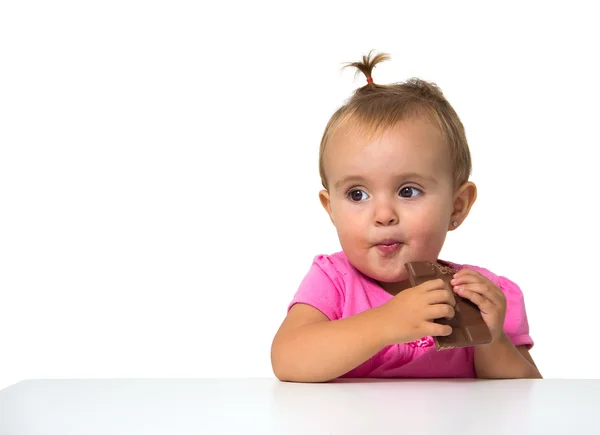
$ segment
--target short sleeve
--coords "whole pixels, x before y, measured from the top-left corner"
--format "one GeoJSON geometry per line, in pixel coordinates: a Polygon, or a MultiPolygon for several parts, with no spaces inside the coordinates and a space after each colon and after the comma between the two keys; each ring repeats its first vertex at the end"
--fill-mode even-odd
{"type": "Polygon", "coordinates": [[[344,283],[341,275],[332,262],[326,255],[315,257],[309,270],[301,282],[297,291],[288,307],[288,312],[294,304],[301,303],[309,305],[319,310],[332,321],[341,318],[344,304],[344,283]]]}
{"type": "Polygon", "coordinates": [[[498,286],[505,293],[507,305],[504,327],[505,332],[515,346],[525,345],[528,349],[532,348],[534,343],[529,332],[529,327],[524,300],[523,293],[517,284],[507,278],[500,276],[498,279],[498,286]]]}

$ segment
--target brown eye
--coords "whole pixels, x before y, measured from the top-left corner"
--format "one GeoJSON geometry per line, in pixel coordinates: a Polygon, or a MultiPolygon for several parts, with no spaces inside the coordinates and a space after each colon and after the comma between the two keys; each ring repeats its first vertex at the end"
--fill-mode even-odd
{"type": "Polygon", "coordinates": [[[352,201],[357,202],[364,200],[368,198],[368,196],[364,191],[357,189],[353,190],[348,193],[348,196],[352,201]]]}
{"type": "Polygon", "coordinates": [[[416,196],[422,193],[419,189],[412,187],[404,187],[399,192],[401,197],[406,198],[410,198],[414,196],[416,196]],[[416,191],[417,193],[413,195],[416,191]]]}

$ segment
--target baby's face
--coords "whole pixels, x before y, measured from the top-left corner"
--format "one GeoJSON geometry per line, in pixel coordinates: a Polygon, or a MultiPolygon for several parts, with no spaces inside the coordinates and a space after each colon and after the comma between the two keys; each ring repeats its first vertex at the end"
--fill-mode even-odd
{"type": "Polygon", "coordinates": [[[381,283],[392,283],[407,279],[404,263],[412,261],[436,261],[449,228],[453,207],[453,179],[449,148],[444,137],[438,129],[426,119],[414,117],[403,121],[379,136],[369,140],[348,128],[335,135],[326,146],[324,158],[324,166],[329,189],[321,192],[321,200],[335,225],[342,248],[352,264],[363,273],[381,283]]]}

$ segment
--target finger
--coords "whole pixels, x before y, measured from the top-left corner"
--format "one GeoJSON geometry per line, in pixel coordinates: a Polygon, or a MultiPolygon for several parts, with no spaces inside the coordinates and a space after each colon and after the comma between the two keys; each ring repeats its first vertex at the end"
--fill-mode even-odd
{"type": "Polygon", "coordinates": [[[432,305],[445,303],[452,306],[456,306],[456,300],[453,293],[445,289],[442,290],[435,290],[431,291],[426,294],[428,304],[432,305]]]}
{"type": "Polygon", "coordinates": [[[427,320],[432,320],[444,318],[447,319],[452,319],[455,315],[455,309],[451,306],[447,304],[435,304],[437,305],[432,305],[428,308],[427,313],[427,320]]]}
{"type": "MultiPolygon", "coordinates": [[[[505,304],[505,296],[503,292],[499,288],[493,284],[485,284],[481,285],[474,285],[472,290],[480,294],[489,300],[494,304],[500,306],[505,304]]],[[[467,287],[467,290],[471,290],[471,289],[467,287]]]]}
{"type": "Polygon", "coordinates": [[[453,275],[455,276],[468,275],[477,276],[485,278],[485,276],[479,272],[473,269],[469,268],[464,268],[459,270],[453,275]]]}
{"type": "Polygon", "coordinates": [[[451,282],[452,285],[456,285],[465,283],[469,283],[484,282],[488,279],[484,277],[484,276],[477,272],[469,269],[462,269],[455,274],[452,279],[451,282]]]}
{"type": "Polygon", "coordinates": [[[455,292],[460,295],[460,289],[473,292],[479,294],[493,303],[497,305],[502,305],[504,296],[502,292],[496,286],[492,285],[488,285],[484,283],[477,283],[473,284],[466,284],[460,285],[455,287],[455,292]]]}
{"type": "Polygon", "coordinates": [[[440,278],[432,280],[429,280],[419,285],[418,287],[420,287],[423,291],[428,292],[441,289],[447,289],[447,286],[444,280],[440,278]]]}
{"type": "Polygon", "coordinates": [[[456,291],[460,296],[469,300],[479,307],[480,311],[485,312],[490,312],[490,311],[494,305],[489,299],[476,292],[469,290],[464,289],[456,291]]]}
{"type": "Polygon", "coordinates": [[[452,332],[452,327],[448,325],[444,325],[432,322],[427,322],[423,328],[425,335],[434,337],[437,336],[449,336],[452,332]]]}

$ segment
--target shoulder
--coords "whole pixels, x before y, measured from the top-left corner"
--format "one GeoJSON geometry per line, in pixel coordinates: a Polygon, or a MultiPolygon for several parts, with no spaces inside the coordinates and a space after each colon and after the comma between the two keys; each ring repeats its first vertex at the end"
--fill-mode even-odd
{"type": "Polygon", "coordinates": [[[332,254],[321,254],[314,257],[313,264],[317,266],[329,275],[343,277],[353,272],[353,268],[344,252],[340,251],[332,254]]]}
{"type": "Polygon", "coordinates": [[[343,288],[348,280],[355,280],[357,273],[356,269],[351,264],[343,251],[330,254],[321,254],[314,257],[312,263],[311,269],[308,275],[309,279],[326,280],[330,281],[338,288],[343,288]]]}
{"type": "Polygon", "coordinates": [[[343,313],[343,308],[346,297],[346,289],[349,280],[352,280],[355,274],[354,269],[343,252],[339,252],[330,255],[326,254],[317,255],[313,259],[310,269],[303,279],[292,301],[288,307],[288,311],[295,303],[302,303],[310,305],[318,309],[331,320],[336,319],[341,317],[343,313]]]}

